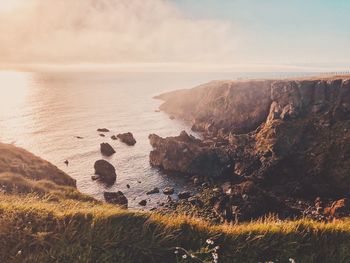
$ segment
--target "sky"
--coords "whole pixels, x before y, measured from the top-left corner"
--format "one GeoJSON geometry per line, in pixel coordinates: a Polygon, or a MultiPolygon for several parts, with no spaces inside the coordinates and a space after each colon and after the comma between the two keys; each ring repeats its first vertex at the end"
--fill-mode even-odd
{"type": "Polygon", "coordinates": [[[202,67],[215,67],[223,69],[253,69],[259,67],[282,68],[294,67],[338,69],[350,66],[350,20],[348,16],[350,9],[350,1],[346,0],[263,0],[75,0],[0,0],[0,63],[59,64],[97,64],[144,65],[149,64],[186,66],[191,68],[202,67]]]}

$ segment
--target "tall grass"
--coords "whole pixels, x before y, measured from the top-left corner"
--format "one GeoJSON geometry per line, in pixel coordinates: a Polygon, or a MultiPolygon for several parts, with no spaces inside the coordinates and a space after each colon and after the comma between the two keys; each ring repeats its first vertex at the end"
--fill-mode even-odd
{"type": "MultiPolygon", "coordinates": [[[[14,196],[0,195],[0,262],[177,262],[175,247],[182,247],[187,249],[190,253],[205,250],[207,238],[212,239],[219,247],[219,262],[288,262],[289,258],[293,258],[297,262],[350,262],[350,220],[335,221],[328,223],[323,223],[306,220],[282,222],[272,218],[244,224],[234,225],[212,226],[198,219],[182,217],[168,217],[152,214],[123,210],[111,205],[71,200],[64,200],[53,202],[44,198],[31,195],[22,197],[14,196]]],[[[202,256],[202,261],[211,263],[210,258],[202,256]]],[[[184,261],[191,262],[191,258],[184,261]]]]}

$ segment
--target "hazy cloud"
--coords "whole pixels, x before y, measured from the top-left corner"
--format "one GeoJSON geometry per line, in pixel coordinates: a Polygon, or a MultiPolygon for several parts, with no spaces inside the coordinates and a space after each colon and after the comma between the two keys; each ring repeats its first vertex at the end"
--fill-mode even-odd
{"type": "Polygon", "coordinates": [[[163,0],[24,0],[25,4],[11,13],[0,13],[0,62],[91,63],[170,62],[224,62],[232,61],[235,44],[232,25],[223,21],[191,19],[183,15],[172,2],[163,0]]]}

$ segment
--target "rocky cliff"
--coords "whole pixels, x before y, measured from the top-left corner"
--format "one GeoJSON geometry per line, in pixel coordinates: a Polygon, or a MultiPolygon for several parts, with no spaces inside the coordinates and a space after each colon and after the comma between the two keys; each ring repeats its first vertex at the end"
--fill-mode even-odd
{"type": "Polygon", "coordinates": [[[215,81],[192,89],[178,91],[161,95],[156,97],[165,101],[160,109],[168,113],[191,123],[193,130],[202,132],[205,138],[216,142],[225,143],[226,152],[230,155],[232,168],[230,176],[254,181],[264,188],[281,195],[310,197],[323,196],[340,196],[347,195],[350,187],[350,76],[337,77],[277,80],[225,81],[215,81]]]}

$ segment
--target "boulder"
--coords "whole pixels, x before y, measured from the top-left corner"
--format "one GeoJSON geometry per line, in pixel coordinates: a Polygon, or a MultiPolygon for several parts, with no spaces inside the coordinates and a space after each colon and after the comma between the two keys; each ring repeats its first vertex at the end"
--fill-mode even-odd
{"type": "Polygon", "coordinates": [[[110,130],[106,128],[100,128],[96,130],[99,132],[110,132],[110,130]]]}
{"type": "Polygon", "coordinates": [[[147,200],[141,200],[139,203],[140,206],[146,206],[147,204],[147,200]]]}
{"type": "Polygon", "coordinates": [[[160,192],[159,188],[155,187],[155,188],[151,190],[146,193],[148,195],[156,194],[160,192]]]}
{"type": "Polygon", "coordinates": [[[96,161],[94,166],[96,175],[99,175],[99,180],[100,180],[105,183],[110,184],[114,184],[116,180],[116,171],[113,165],[112,165],[108,162],[104,160],[100,160],[96,161]]]}
{"type": "Polygon", "coordinates": [[[126,208],[128,207],[128,200],[125,196],[121,191],[117,191],[119,192],[104,192],[104,197],[106,202],[109,203],[118,205],[123,207],[126,208]]]}
{"type": "Polygon", "coordinates": [[[174,192],[174,188],[171,187],[167,187],[163,189],[163,193],[166,195],[172,195],[174,192]]]}
{"type": "Polygon", "coordinates": [[[134,138],[132,133],[128,132],[129,133],[119,134],[116,136],[124,143],[130,146],[132,146],[136,144],[136,142],[135,138],[134,138]]]}
{"type": "Polygon", "coordinates": [[[106,156],[109,156],[107,157],[114,155],[112,154],[116,153],[112,146],[110,144],[106,143],[101,143],[100,148],[101,153],[106,156]]]}
{"type": "Polygon", "coordinates": [[[191,197],[191,193],[187,191],[182,191],[184,192],[180,192],[178,195],[178,198],[181,199],[189,199],[187,198],[191,197]]]}
{"type": "Polygon", "coordinates": [[[222,148],[213,147],[203,144],[201,140],[197,139],[183,131],[178,137],[172,137],[162,138],[152,133],[149,137],[150,143],[152,145],[153,149],[150,154],[150,161],[151,165],[159,167],[167,171],[174,172],[178,172],[191,175],[197,175],[215,177],[229,173],[232,168],[232,162],[227,152],[222,148]]]}

